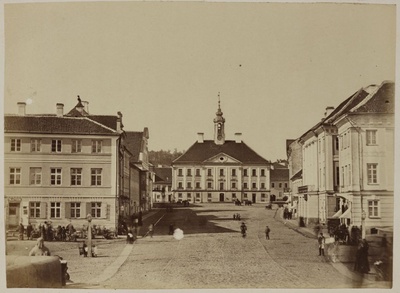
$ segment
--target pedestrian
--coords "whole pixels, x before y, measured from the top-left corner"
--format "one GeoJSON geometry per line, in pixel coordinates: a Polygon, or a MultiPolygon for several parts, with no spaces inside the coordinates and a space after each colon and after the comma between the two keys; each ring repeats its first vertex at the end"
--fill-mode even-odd
{"type": "Polygon", "coordinates": [[[33,229],[33,228],[30,222],[28,222],[27,229],[26,228],[27,232],[27,236],[28,240],[31,240],[31,236],[33,229]]]}
{"type": "Polygon", "coordinates": [[[38,237],[36,244],[32,249],[29,254],[29,256],[49,256],[51,255],[49,250],[44,244],[44,240],[41,236],[39,239],[38,237]]]}
{"type": "Polygon", "coordinates": [[[152,239],[153,236],[154,230],[154,225],[155,224],[151,223],[148,228],[148,233],[152,239]]]}
{"type": "Polygon", "coordinates": [[[236,220],[236,214],[233,214],[233,220],[236,220]]]}
{"type": "Polygon", "coordinates": [[[21,223],[20,223],[18,228],[19,234],[19,240],[24,240],[24,235],[25,229],[23,224],[21,223]]]}
{"type": "Polygon", "coordinates": [[[319,256],[324,256],[324,251],[325,241],[325,237],[324,237],[322,232],[321,232],[318,238],[319,250],[319,256]]]}
{"type": "Polygon", "coordinates": [[[244,238],[245,238],[247,233],[247,227],[243,221],[240,227],[242,236],[244,238]]]}
{"type": "Polygon", "coordinates": [[[171,223],[169,226],[169,235],[173,235],[174,233],[174,225],[171,223]]]}
{"type": "Polygon", "coordinates": [[[47,224],[45,221],[43,225],[42,223],[41,230],[41,236],[43,239],[44,240],[48,239],[45,237],[47,237],[46,232],[47,234],[47,230],[46,226],[47,228],[47,224]]]}
{"type": "Polygon", "coordinates": [[[369,246],[367,241],[365,240],[367,239],[364,239],[361,241],[362,245],[360,256],[360,271],[363,273],[367,273],[371,270],[370,269],[368,258],[368,254],[369,246]]]}
{"type": "Polygon", "coordinates": [[[269,241],[270,237],[269,236],[270,230],[269,226],[266,226],[265,232],[266,236],[266,240],[267,238],[269,241]]]}

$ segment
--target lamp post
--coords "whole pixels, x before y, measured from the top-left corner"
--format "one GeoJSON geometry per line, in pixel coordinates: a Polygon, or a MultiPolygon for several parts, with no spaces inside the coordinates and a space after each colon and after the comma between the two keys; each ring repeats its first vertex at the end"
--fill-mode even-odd
{"type": "Polygon", "coordinates": [[[92,235],[91,231],[92,231],[91,227],[92,215],[90,214],[87,215],[88,225],[88,256],[91,257],[92,257],[92,235]]]}
{"type": "Polygon", "coordinates": [[[362,239],[365,239],[366,233],[365,224],[366,214],[365,210],[362,210],[361,220],[362,220],[361,224],[362,228],[362,239]]]}

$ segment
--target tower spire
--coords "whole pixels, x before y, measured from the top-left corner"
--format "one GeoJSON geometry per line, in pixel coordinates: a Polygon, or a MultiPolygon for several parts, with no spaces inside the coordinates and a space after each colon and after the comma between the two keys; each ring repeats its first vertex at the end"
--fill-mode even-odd
{"type": "Polygon", "coordinates": [[[218,108],[216,113],[216,117],[214,119],[214,139],[215,143],[219,145],[224,144],[225,140],[224,124],[225,120],[223,117],[223,112],[221,111],[220,100],[220,92],[218,92],[218,108]]]}

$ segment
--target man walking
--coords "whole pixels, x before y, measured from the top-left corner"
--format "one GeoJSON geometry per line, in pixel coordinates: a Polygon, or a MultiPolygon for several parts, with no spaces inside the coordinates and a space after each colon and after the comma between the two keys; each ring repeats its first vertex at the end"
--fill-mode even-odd
{"type": "Polygon", "coordinates": [[[270,229],[267,225],[265,230],[266,238],[268,241],[270,239],[269,235],[270,231],[270,229]]]}
{"type": "Polygon", "coordinates": [[[325,241],[325,237],[324,237],[322,232],[321,232],[318,238],[319,250],[319,256],[324,256],[324,251],[325,241]]]}

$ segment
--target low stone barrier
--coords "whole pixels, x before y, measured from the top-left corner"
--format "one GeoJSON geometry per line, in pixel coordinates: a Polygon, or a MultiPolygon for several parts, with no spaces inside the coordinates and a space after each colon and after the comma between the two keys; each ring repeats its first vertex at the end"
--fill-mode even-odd
{"type": "Polygon", "coordinates": [[[6,257],[6,272],[7,288],[62,288],[61,264],[59,258],[55,256],[16,256],[10,255],[6,257]]]}

